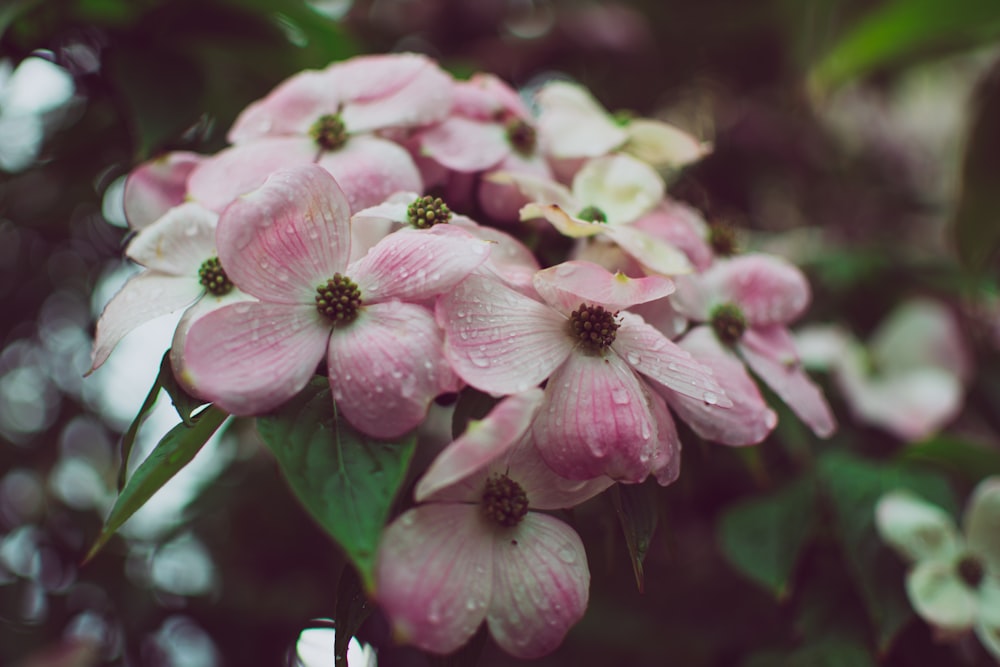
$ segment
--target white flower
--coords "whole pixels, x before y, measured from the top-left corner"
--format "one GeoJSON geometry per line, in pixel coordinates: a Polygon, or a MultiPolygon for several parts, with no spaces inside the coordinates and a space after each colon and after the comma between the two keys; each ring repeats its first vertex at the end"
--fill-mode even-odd
{"type": "Polygon", "coordinates": [[[1000,475],[982,480],[971,496],[964,517],[964,536],[959,530],[950,516],[941,509],[905,491],[893,491],[882,497],[876,506],[876,524],[881,537],[912,564],[906,582],[907,595],[916,612],[926,621],[949,636],[973,630],[991,655],[1000,661],[1000,475]]]}
{"type": "Polygon", "coordinates": [[[35,161],[46,131],[46,126],[69,101],[74,92],[73,77],[64,69],[42,58],[30,57],[22,61],[15,70],[8,59],[0,60],[0,170],[11,172],[20,171],[30,166],[35,161]]]}

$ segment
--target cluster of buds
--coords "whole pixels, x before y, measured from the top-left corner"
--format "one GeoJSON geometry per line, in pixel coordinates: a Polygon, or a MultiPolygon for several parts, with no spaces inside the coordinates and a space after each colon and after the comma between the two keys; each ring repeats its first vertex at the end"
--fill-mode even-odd
{"type": "Polygon", "coordinates": [[[529,102],[497,77],[482,73],[458,82],[423,55],[366,56],[293,76],[240,115],[229,133],[230,147],[212,156],[172,153],[136,169],[126,183],[124,208],[135,235],[125,254],[143,267],[108,304],[98,323],[92,367],[101,366],[122,336],[152,317],[185,308],[170,351],[175,375],[190,393],[234,415],[263,415],[298,394],[318,371],[327,375],[339,413],[362,433],[388,440],[422,426],[434,398],[470,387],[498,399],[492,411],[444,449],[416,486],[416,505],[387,526],[379,550],[374,596],[401,638],[431,652],[448,653],[467,641],[485,619],[499,646],[517,657],[537,657],[553,650],[586,609],[589,577],[583,545],[571,526],[540,511],[572,507],[617,482],[671,484],[681,472],[677,417],[701,438],[732,446],[759,444],[777,423],[751,371],[822,438],[836,428],[827,402],[802,369],[788,326],[809,306],[810,290],[802,272],[781,258],[762,254],[729,255],[734,245],[717,243],[699,213],[669,198],[662,175],[704,157],[710,147],[665,122],[612,116],[580,85],[559,81],[542,86],[529,102]],[[557,265],[541,266],[542,248],[524,245],[525,228],[536,238],[568,237],[569,252],[557,265]]]}

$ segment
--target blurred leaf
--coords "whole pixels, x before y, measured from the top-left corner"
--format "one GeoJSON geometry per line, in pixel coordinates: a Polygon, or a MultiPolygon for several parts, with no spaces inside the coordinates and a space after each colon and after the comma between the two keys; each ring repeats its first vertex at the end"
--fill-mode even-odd
{"type": "Polygon", "coordinates": [[[457,438],[466,430],[470,421],[480,420],[486,417],[499,400],[470,386],[465,386],[460,393],[452,417],[452,438],[457,438]]]}
{"type": "Polygon", "coordinates": [[[0,7],[0,40],[2,38],[7,29],[19,15],[25,13],[39,3],[42,0],[12,0],[0,7]]]}
{"type": "Polygon", "coordinates": [[[154,406],[163,386],[163,371],[165,363],[169,369],[168,350],[161,361],[160,371],[133,421],[123,435],[120,448],[120,463],[117,483],[119,494],[124,489],[128,468],[128,463],[138,430],[154,406]]]}
{"type": "Polygon", "coordinates": [[[170,353],[168,349],[162,360],[158,380],[163,388],[169,395],[175,409],[185,425],[189,426],[193,425],[192,414],[206,402],[191,395],[177,382],[170,359],[170,353]]]}
{"type": "Polygon", "coordinates": [[[190,462],[227,418],[228,414],[214,406],[210,406],[196,416],[192,427],[180,423],[165,435],[128,481],[115,503],[98,538],[84,559],[88,562],[121,526],[153,496],[161,487],[190,462]]]}
{"type": "Polygon", "coordinates": [[[358,432],[337,414],[326,378],[316,378],[298,395],[274,412],[257,420],[258,432],[275,456],[287,481],[301,504],[319,524],[344,550],[357,569],[366,588],[372,590],[375,552],[394,497],[403,481],[415,447],[416,438],[412,433],[395,442],[380,441],[358,432]]]}
{"type": "Polygon", "coordinates": [[[816,511],[814,479],[802,478],[767,496],[754,498],[733,505],[724,512],[718,527],[718,533],[723,552],[729,561],[742,573],[780,598],[787,596],[789,584],[799,558],[817,520],[816,511]]]}
{"type": "Polygon", "coordinates": [[[859,640],[841,637],[823,639],[788,653],[777,651],[757,652],[742,663],[740,667],[874,667],[877,663],[866,646],[859,640]]]}
{"type": "Polygon", "coordinates": [[[962,49],[981,44],[1000,36],[1000,4],[994,0],[953,0],[949,3],[938,0],[897,0],[879,6],[866,16],[841,39],[813,70],[812,81],[822,90],[829,89],[868,72],[914,60],[920,56],[935,55],[946,49],[962,49]]]}
{"type": "Polygon", "coordinates": [[[971,482],[977,482],[990,475],[1000,475],[1000,452],[994,446],[981,444],[946,434],[941,434],[924,441],[913,444],[901,450],[897,458],[904,462],[909,461],[929,463],[959,473],[971,482]]]}
{"type": "Polygon", "coordinates": [[[997,186],[997,175],[1000,171],[1000,112],[1000,63],[997,63],[981,83],[974,101],[969,132],[966,141],[960,196],[953,223],[953,232],[959,255],[964,265],[974,273],[981,273],[995,255],[1000,242],[1000,190],[997,186]]]}
{"type": "Polygon", "coordinates": [[[626,542],[631,559],[638,590],[643,593],[644,587],[643,563],[658,523],[658,513],[656,489],[650,483],[625,485],[617,484],[613,487],[611,496],[626,542]]]}
{"type": "Polygon", "coordinates": [[[876,464],[841,451],[830,451],[821,458],[819,466],[820,481],[834,514],[834,531],[839,540],[853,577],[860,590],[873,625],[879,650],[886,652],[897,634],[913,616],[903,585],[904,568],[899,558],[883,544],[876,531],[874,519],[875,504],[883,494],[894,489],[908,489],[954,513],[956,509],[956,502],[946,479],[937,473],[904,464],[876,464]]]}
{"type": "Polygon", "coordinates": [[[347,654],[350,642],[373,609],[364,593],[356,570],[351,565],[344,565],[339,581],[335,609],[336,634],[335,638],[334,665],[348,665],[347,654]]]}
{"type": "Polygon", "coordinates": [[[154,45],[124,45],[110,52],[108,59],[110,72],[116,89],[125,106],[137,161],[148,159],[154,153],[194,124],[203,112],[204,81],[201,69],[193,59],[186,55],[154,45]]]}

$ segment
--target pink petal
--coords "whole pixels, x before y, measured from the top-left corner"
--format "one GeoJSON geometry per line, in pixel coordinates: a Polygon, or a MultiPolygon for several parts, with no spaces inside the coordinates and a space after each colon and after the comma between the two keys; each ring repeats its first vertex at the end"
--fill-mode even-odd
{"type": "Polygon", "coordinates": [[[483,391],[505,394],[516,393],[537,385],[565,360],[574,346],[568,331],[568,320],[549,307],[517,292],[490,278],[472,274],[452,291],[439,299],[436,314],[446,333],[446,356],[459,376],[468,383],[483,391]]]}
{"type": "Polygon", "coordinates": [[[709,327],[702,326],[692,329],[678,344],[691,354],[696,360],[712,370],[715,378],[733,403],[731,408],[722,408],[665,389],[664,394],[670,406],[699,436],[707,440],[733,446],[753,445],[761,442],[773,429],[777,422],[777,416],[764,401],[757,386],[748,374],[742,362],[730,351],[720,344],[709,327]]]}
{"type": "Polygon", "coordinates": [[[415,501],[422,502],[433,494],[462,480],[485,468],[489,463],[509,450],[527,430],[541,402],[543,391],[537,387],[520,394],[509,396],[496,405],[484,419],[470,421],[466,431],[440,453],[417,484],[414,494],[415,501]]]}
{"type": "Polygon", "coordinates": [[[349,211],[345,197],[332,177],[320,167],[310,164],[273,174],[264,185],[236,201],[225,210],[218,223],[217,238],[220,260],[230,280],[242,290],[265,301],[280,303],[314,303],[316,287],[346,268],[350,242],[349,211]]]}
{"type": "Polygon", "coordinates": [[[789,323],[799,317],[808,305],[811,297],[808,283],[799,269],[786,261],[773,255],[741,255],[730,259],[721,259],[701,275],[686,279],[697,284],[691,292],[679,281],[676,304],[679,309],[694,320],[707,321],[713,306],[724,303],[733,303],[740,307],[751,326],[789,323]]]}
{"type": "Polygon", "coordinates": [[[476,238],[463,229],[449,225],[437,225],[430,229],[424,230],[404,228],[388,236],[371,249],[365,257],[348,267],[348,273],[357,284],[365,302],[378,302],[394,299],[409,301],[426,301],[450,290],[487,259],[490,251],[490,244],[476,238]]]}
{"type": "Polygon", "coordinates": [[[124,208],[129,225],[134,229],[141,229],[156,220],[171,208],[184,202],[187,191],[187,183],[190,173],[202,160],[203,156],[189,152],[178,151],[169,153],[140,165],[131,172],[126,180],[124,194],[124,208]]]}
{"type": "Polygon", "coordinates": [[[610,477],[602,476],[586,480],[573,480],[557,475],[542,458],[532,438],[526,438],[505,455],[490,465],[490,474],[506,474],[521,486],[527,496],[529,507],[533,509],[550,510],[574,507],[599,494],[615,482],[610,477]]]}
{"type": "Polygon", "coordinates": [[[836,424],[830,408],[821,392],[804,371],[796,353],[793,338],[783,326],[772,326],[765,328],[751,328],[746,331],[738,344],[739,352],[750,368],[820,437],[828,437],[835,431],[836,424]]]}
{"type": "Polygon", "coordinates": [[[244,144],[232,146],[205,160],[191,172],[188,184],[190,198],[211,210],[220,212],[229,204],[240,196],[262,185],[271,173],[315,161],[319,151],[311,139],[299,137],[268,137],[244,144]]]}
{"type": "Polygon", "coordinates": [[[482,519],[479,506],[459,504],[428,504],[409,510],[387,527],[380,542],[375,572],[376,585],[375,598],[391,622],[396,640],[436,653],[449,653],[460,647],[472,636],[483,620],[491,598],[493,561],[493,538],[490,526],[482,519]]]}
{"type": "Polygon", "coordinates": [[[657,392],[652,392],[649,397],[652,414],[657,426],[657,433],[658,447],[654,450],[650,463],[651,472],[655,477],[659,486],[667,486],[678,480],[681,469],[681,456],[682,444],[676,429],[676,425],[663,398],[657,392]]]}
{"type": "Polygon", "coordinates": [[[635,222],[635,227],[678,248],[686,254],[690,262],[697,271],[705,271],[713,263],[713,252],[706,239],[708,235],[708,227],[698,211],[681,203],[665,198],[655,209],[635,222]]]}
{"type": "Polygon", "coordinates": [[[217,215],[195,203],[185,203],[170,210],[159,219],[139,232],[130,243],[125,254],[136,262],[148,268],[167,274],[197,279],[199,269],[204,261],[216,256],[215,241],[217,215]]]}
{"type": "Polygon", "coordinates": [[[680,394],[722,407],[731,407],[732,403],[709,369],[694,359],[691,355],[634,314],[621,313],[621,324],[612,347],[636,370],[680,394]]]}
{"type": "Polygon", "coordinates": [[[256,415],[276,407],[299,392],[314,374],[327,346],[330,330],[329,324],[312,305],[296,306],[251,302],[231,304],[207,314],[192,325],[188,333],[183,353],[187,374],[183,381],[194,388],[197,394],[217,404],[221,408],[236,415],[256,415]]]}
{"type": "Polygon", "coordinates": [[[583,546],[577,534],[565,523],[546,515],[529,512],[521,523],[506,536],[497,536],[494,544],[492,597],[486,617],[491,634],[502,649],[519,658],[537,658],[549,653],[559,646],[570,627],[582,618],[587,606],[590,575],[583,546]]]}
{"type": "Polygon", "coordinates": [[[692,272],[692,266],[686,254],[680,249],[671,243],[655,236],[634,225],[622,225],[614,227],[608,227],[605,233],[627,253],[651,272],[670,276],[686,274],[692,272]]]}
{"type": "Polygon", "coordinates": [[[117,344],[130,332],[139,326],[157,317],[173,312],[190,304],[205,291],[196,276],[182,277],[151,271],[144,271],[129,279],[105,307],[97,323],[90,373],[103,365],[117,344]]]}
{"type": "MultiPolygon", "coordinates": [[[[554,180],[532,172],[518,171],[498,171],[490,174],[489,178],[492,182],[503,185],[513,185],[528,199],[541,205],[554,205],[560,208],[569,210],[575,213],[585,205],[580,204],[568,188],[554,180]]],[[[541,213],[533,215],[540,218],[541,213]]]]}
{"type": "Polygon", "coordinates": [[[454,216],[450,224],[465,230],[490,244],[489,258],[482,266],[484,270],[520,292],[527,294],[534,294],[532,280],[535,273],[540,268],[537,260],[531,251],[522,243],[512,236],[496,228],[480,225],[463,216],[454,216]]]}
{"type": "Polygon", "coordinates": [[[328,372],[334,399],[350,423],[360,430],[377,438],[396,437],[410,430],[424,419],[430,402],[440,393],[457,390],[455,376],[442,355],[443,339],[430,311],[420,306],[394,301],[364,306],[355,322],[335,327],[330,339],[328,358],[328,372]]]}
{"type": "Polygon", "coordinates": [[[421,176],[409,153],[397,144],[374,136],[362,136],[351,137],[339,150],[323,152],[316,161],[333,175],[348,199],[351,211],[355,212],[381,203],[394,193],[401,191],[423,192],[423,184],[421,176]]]}
{"type": "Polygon", "coordinates": [[[451,170],[462,172],[480,172],[498,164],[511,150],[504,128],[494,122],[486,122],[453,116],[420,133],[420,144],[422,153],[430,157],[451,170]]]}
{"type": "Polygon", "coordinates": [[[533,284],[539,295],[561,312],[570,313],[584,303],[600,305],[612,311],[629,308],[634,305],[664,298],[675,291],[671,280],[657,276],[631,278],[621,273],[614,274],[593,263],[581,261],[568,261],[535,273],[533,284]]]}
{"type": "Polygon", "coordinates": [[[268,96],[249,105],[235,120],[228,134],[229,141],[235,144],[245,143],[265,137],[307,135],[310,128],[322,115],[336,113],[341,97],[336,90],[330,87],[328,74],[320,71],[308,70],[294,75],[277,86],[268,96]]]}
{"type": "Polygon", "coordinates": [[[656,431],[645,392],[638,377],[626,363],[613,353],[604,357],[574,352],[552,376],[547,384],[545,402],[534,422],[532,432],[540,454],[556,474],[570,479],[585,480],[605,475],[619,481],[640,482],[650,473],[649,461],[656,444],[656,431]]]}
{"type": "Polygon", "coordinates": [[[551,181],[553,176],[549,166],[539,153],[526,158],[515,151],[510,153],[497,166],[495,172],[488,172],[479,180],[477,195],[478,203],[488,219],[504,223],[514,223],[520,220],[519,210],[531,200],[511,183],[500,183],[493,180],[493,174],[500,172],[512,172],[528,174],[545,181],[551,181]]]}
{"type": "Polygon", "coordinates": [[[369,250],[390,233],[408,224],[408,207],[420,196],[412,192],[397,192],[389,197],[385,202],[354,213],[351,218],[351,229],[352,237],[350,263],[353,263],[365,256],[369,250]]]}

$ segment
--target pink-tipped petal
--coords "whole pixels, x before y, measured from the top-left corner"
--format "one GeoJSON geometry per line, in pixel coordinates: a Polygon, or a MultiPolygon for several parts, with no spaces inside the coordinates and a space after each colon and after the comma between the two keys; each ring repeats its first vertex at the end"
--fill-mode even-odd
{"type": "Polygon", "coordinates": [[[297,306],[251,302],[243,302],[226,306],[207,314],[193,324],[188,332],[183,353],[187,373],[183,380],[201,396],[217,404],[221,408],[236,415],[257,415],[278,406],[301,390],[315,373],[326,349],[331,330],[313,305],[297,306]]]}
{"type": "Polygon", "coordinates": [[[302,137],[268,137],[248,143],[232,146],[201,162],[191,173],[188,184],[190,198],[211,210],[220,212],[234,200],[261,185],[274,172],[314,162],[319,150],[310,139],[302,137]]]}
{"type": "Polygon", "coordinates": [[[409,510],[389,525],[383,534],[379,547],[375,572],[376,584],[375,599],[391,621],[396,639],[434,653],[450,653],[464,644],[475,632],[485,617],[493,586],[491,574],[494,568],[493,539],[489,525],[484,522],[479,506],[462,504],[429,504],[409,510]]]}
{"type": "Polygon", "coordinates": [[[504,128],[493,122],[486,122],[453,116],[422,132],[420,136],[420,144],[422,153],[432,158],[449,169],[467,173],[483,171],[498,164],[511,150],[504,128]]]}
{"type": "Polygon", "coordinates": [[[657,426],[657,446],[652,455],[650,465],[651,471],[660,486],[667,486],[678,480],[681,470],[681,456],[682,444],[676,429],[676,425],[664,399],[657,392],[652,392],[649,398],[651,410],[657,426]]]}
{"type": "Polygon", "coordinates": [[[583,207],[568,188],[555,180],[548,178],[536,173],[530,173],[522,171],[497,171],[489,175],[489,180],[495,183],[503,185],[513,185],[528,199],[541,205],[552,205],[574,212],[583,207]]]}
{"type": "Polygon", "coordinates": [[[597,304],[613,311],[629,308],[634,305],[662,299],[675,291],[671,280],[657,276],[630,278],[622,273],[613,274],[597,264],[583,261],[568,261],[536,273],[533,282],[535,289],[546,301],[564,313],[569,313],[578,308],[582,303],[597,304]]]}
{"type": "Polygon", "coordinates": [[[710,370],[696,360],[686,351],[665,337],[657,330],[632,313],[621,313],[621,324],[612,347],[637,371],[664,385],[679,394],[723,408],[731,407],[732,403],[710,370]]]}
{"type": "Polygon", "coordinates": [[[394,193],[401,191],[423,192],[423,182],[419,171],[407,151],[395,143],[378,137],[363,135],[353,137],[338,150],[325,152],[319,156],[317,163],[326,169],[336,180],[347,197],[352,213],[381,203],[394,193]]]}
{"type": "Polygon", "coordinates": [[[197,279],[199,269],[204,261],[216,255],[215,242],[217,214],[195,203],[185,203],[170,210],[159,219],[139,232],[126,248],[126,255],[136,262],[148,268],[167,274],[197,279]]]}
{"type": "Polygon", "coordinates": [[[667,401],[680,418],[685,422],[702,438],[730,446],[752,445],[761,442],[773,429],[777,422],[777,416],[765,403],[756,384],[749,376],[743,364],[735,355],[720,344],[709,327],[701,326],[693,329],[678,343],[699,362],[712,370],[715,378],[733,403],[732,407],[723,409],[700,400],[681,395],[668,390],[664,393],[667,401]]]}
{"type": "Polygon", "coordinates": [[[477,195],[479,205],[489,219],[502,223],[514,223],[520,220],[519,209],[531,201],[512,183],[501,183],[493,181],[493,174],[500,172],[512,172],[529,174],[545,181],[553,180],[552,172],[544,158],[539,154],[524,156],[515,151],[510,153],[496,167],[494,172],[488,172],[479,180],[477,195]]]}
{"type": "Polygon", "coordinates": [[[307,135],[310,128],[322,115],[336,113],[340,98],[337,91],[330,88],[327,75],[322,71],[306,70],[291,77],[280,84],[266,97],[250,104],[235,120],[228,134],[228,140],[236,145],[265,137],[307,135]]]}
{"type": "Polygon", "coordinates": [[[92,358],[91,372],[103,365],[115,347],[130,331],[155,318],[178,310],[194,302],[204,291],[196,276],[186,278],[149,271],[144,271],[129,279],[105,307],[97,323],[92,358]]]}
{"type": "Polygon", "coordinates": [[[522,293],[533,294],[535,290],[531,285],[534,274],[540,268],[537,260],[531,251],[522,243],[509,234],[493,227],[479,225],[470,219],[463,216],[454,216],[450,224],[465,230],[490,244],[490,256],[483,266],[484,270],[522,293]]]}
{"type": "Polygon", "coordinates": [[[355,322],[335,328],[330,338],[328,361],[328,372],[334,399],[349,422],[361,431],[377,438],[389,438],[401,435],[419,424],[425,418],[430,401],[439,394],[456,389],[456,378],[442,355],[443,339],[431,312],[421,306],[395,301],[364,306],[355,322]]]}
{"type": "Polygon", "coordinates": [[[584,480],[573,480],[557,475],[542,458],[532,438],[528,437],[521,441],[505,456],[493,462],[490,467],[491,473],[506,474],[520,485],[527,496],[529,507],[533,509],[548,510],[571,508],[597,495],[616,482],[606,475],[584,480]]]}
{"type": "Polygon", "coordinates": [[[713,262],[713,250],[706,240],[709,233],[708,226],[698,211],[682,203],[665,198],[654,210],[637,220],[633,226],[649,235],[659,239],[684,252],[694,269],[698,271],[705,271],[713,262]]]}
{"type": "Polygon", "coordinates": [[[184,202],[187,191],[187,183],[190,173],[204,158],[199,154],[179,151],[169,153],[145,163],[133,170],[126,179],[124,193],[124,209],[129,225],[134,229],[144,228],[159,218],[171,208],[184,202]]]}
{"type": "Polygon", "coordinates": [[[649,459],[655,445],[656,427],[651,414],[646,393],[634,371],[617,355],[598,356],[575,352],[551,377],[547,385],[545,402],[534,422],[532,432],[541,457],[559,475],[570,479],[584,480],[606,475],[616,480],[640,483],[649,474],[649,459]]]}
{"type": "Polygon", "coordinates": [[[220,260],[230,280],[242,290],[265,301],[280,303],[313,303],[317,287],[346,268],[350,249],[349,211],[345,197],[332,177],[320,167],[309,164],[273,174],[264,185],[236,201],[225,210],[219,221],[217,239],[220,260]]]}
{"type": "Polygon", "coordinates": [[[829,405],[819,389],[806,374],[799,360],[791,334],[783,327],[778,325],[765,328],[751,328],[744,333],[738,345],[739,352],[750,368],[820,437],[828,437],[836,430],[836,423],[829,405]]]}
{"type": "Polygon", "coordinates": [[[370,250],[366,256],[348,268],[348,273],[356,282],[365,301],[379,302],[394,299],[409,301],[427,301],[451,289],[488,258],[491,244],[474,237],[463,229],[446,225],[436,225],[429,230],[406,228],[389,235],[370,250]]]}
{"type": "Polygon", "coordinates": [[[528,513],[520,524],[507,535],[497,536],[494,543],[492,598],[486,618],[491,633],[499,646],[511,655],[526,659],[542,657],[559,646],[570,627],[581,619],[587,607],[590,575],[583,545],[575,531],[563,522],[544,514],[528,513]]]}
{"type": "Polygon", "coordinates": [[[633,224],[607,228],[605,233],[612,239],[629,255],[645,267],[650,272],[672,276],[690,273],[693,269],[692,265],[686,254],[671,243],[648,233],[633,224]]]}
{"type": "Polygon", "coordinates": [[[470,421],[465,432],[444,449],[433,462],[416,486],[413,496],[417,502],[423,502],[435,493],[460,481],[487,467],[490,463],[507,452],[527,430],[542,400],[543,392],[538,388],[532,388],[525,392],[507,397],[495,406],[484,419],[470,421]]]}
{"type": "Polygon", "coordinates": [[[438,301],[436,315],[446,333],[446,356],[459,376],[468,383],[483,391],[504,394],[517,393],[537,385],[550,375],[572,352],[573,342],[568,332],[568,320],[548,306],[521,294],[491,278],[472,274],[438,301]]]}

